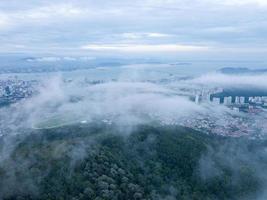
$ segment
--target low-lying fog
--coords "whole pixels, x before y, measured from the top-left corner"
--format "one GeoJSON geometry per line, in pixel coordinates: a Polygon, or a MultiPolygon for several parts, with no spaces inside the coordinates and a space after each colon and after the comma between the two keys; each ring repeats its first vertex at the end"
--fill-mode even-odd
{"type": "MultiPolygon", "coordinates": [[[[201,118],[209,118],[215,125],[222,126],[226,126],[238,117],[242,118],[246,114],[233,111],[225,106],[207,102],[197,104],[190,98],[199,92],[216,88],[229,88],[233,87],[246,88],[256,88],[267,89],[267,84],[266,82],[267,74],[253,75],[229,75],[213,72],[198,76],[192,77],[184,76],[180,74],[174,74],[166,73],[170,66],[159,66],[152,70],[150,66],[144,65],[124,66],[121,73],[116,72],[116,79],[107,81],[95,78],[94,81],[98,81],[98,84],[91,84],[90,79],[86,77],[75,76],[70,77],[63,74],[51,74],[46,78],[41,79],[37,95],[19,102],[8,107],[1,108],[1,135],[18,134],[21,128],[35,128],[54,120],[52,127],[56,126],[55,121],[60,121],[59,124],[66,124],[76,122],[89,123],[94,120],[103,120],[108,123],[115,123],[119,125],[133,125],[141,123],[158,122],[163,125],[170,124],[184,125],[189,120],[195,123],[201,118]],[[161,76],[156,74],[165,69],[165,73],[161,76]]],[[[101,69],[95,69],[95,71],[101,71],[101,69]]]]}

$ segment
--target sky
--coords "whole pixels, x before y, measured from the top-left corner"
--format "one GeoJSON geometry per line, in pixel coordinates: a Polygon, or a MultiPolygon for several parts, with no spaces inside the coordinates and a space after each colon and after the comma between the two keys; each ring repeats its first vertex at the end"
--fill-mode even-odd
{"type": "Polygon", "coordinates": [[[14,0],[0,0],[0,53],[56,54],[73,55],[101,55],[148,55],[168,55],[188,58],[193,57],[231,59],[265,59],[267,51],[267,0],[111,0],[14,0]]]}

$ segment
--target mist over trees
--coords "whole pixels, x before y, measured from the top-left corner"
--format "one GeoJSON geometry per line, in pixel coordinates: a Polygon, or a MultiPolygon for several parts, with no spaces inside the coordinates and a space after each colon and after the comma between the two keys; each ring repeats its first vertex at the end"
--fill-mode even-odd
{"type": "Polygon", "coordinates": [[[253,141],[242,138],[238,139],[207,135],[190,129],[177,126],[140,125],[135,127],[130,135],[125,135],[118,127],[99,124],[95,124],[90,126],[76,125],[56,129],[40,130],[28,132],[26,137],[14,136],[18,144],[10,156],[0,165],[0,189],[1,199],[9,200],[14,199],[68,199],[72,200],[85,199],[107,200],[124,199],[236,199],[260,199],[266,188],[266,167],[267,163],[265,150],[267,145],[266,141],[253,141]]]}

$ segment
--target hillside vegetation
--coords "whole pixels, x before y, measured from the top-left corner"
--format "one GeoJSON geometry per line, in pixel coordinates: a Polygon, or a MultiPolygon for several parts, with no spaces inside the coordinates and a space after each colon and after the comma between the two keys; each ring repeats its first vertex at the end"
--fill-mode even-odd
{"type": "Polygon", "coordinates": [[[16,136],[13,140],[17,145],[8,159],[1,163],[0,174],[0,198],[7,200],[23,199],[52,200],[125,200],[131,199],[138,200],[179,199],[183,200],[200,199],[248,199],[255,198],[262,193],[265,186],[265,178],[259,175],[259,170],[267,167],[267,160],[263,150],[266,146],[265,141],[251,141],[244,139],[234,139],[208,135],[187,128],[172,126],[161,127],[154,125],[144,125],[133,128],[130,135],[127,129],[103,125],[85,126],[75,125],[56,129],[42,130],[35,130],[25,135],[16,136]]]}

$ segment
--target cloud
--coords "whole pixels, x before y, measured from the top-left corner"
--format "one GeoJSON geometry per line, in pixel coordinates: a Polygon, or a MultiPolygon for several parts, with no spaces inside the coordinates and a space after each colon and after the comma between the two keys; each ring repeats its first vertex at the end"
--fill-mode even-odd
{"type": "Polygon", "coordinates": [[[153,33],[147,33],[147,36],[153,38],[158,38],[168,37],[172,36],[169,34],[159,33],[155,33],[151,32],[153,33]]]}
{"type": "Polygon", "coordinates": [[[232,33],[230,34],[236,33],[240,33],[245,31],[245,28],[244,27],[236,26],[223,26],[221,27],[214,27],[208,28],[205,30],[203,30],[204,32],[209,33],[232,33]]]}
{"type": "Polygon", "coordinates": [[[38,124],[42,123],[50,119],[55,119],[59,117],[62,122],[66,123],[84,121],[100,120],[110,121],[118,125],[132,125],[150,122],[151,120],[166,124],[178,123],[179,121],[188,117],[196,112],[200,112],[203,108],[191,101],[186,97],[176,95],[175,91],[169,88],[157,84],[141,82],[127,81],[109,82],[97,85],[85,85],[78,80],[66,84],[61,77],[53,77],[43,82],[39,90],[39,94],[34,97],[11,106],[12,107],[1,108],[1,112],[0,117],[10,113],[7,122],[4,122],[6,118],[2,118],[0,129],[5,134],[21,134],[19,130],[23,127],[25,128],[38,127],[38,124]],[[5,130],[9,130],[7,133],[5,130]]]}
{"type": "Polygon", "coordinates": [[[211,73],[196,78],[189,82],[196,84],[197,85],[207,85],[215,87],[245,87],[245,88],[249,86],[251,87],[262,88],[267,88],[267,82],[266,84],[267,74],[257,75],[226,75],[218,73],[211,73]]]}
{"type": "Polygon", "coordinates": [[[5,29],[9,27],[10,23],[8,16],[4,13],[0,13],[0,30],[3,29],[5,29]]]}
{"type": "Polygon", "coordinates": [[[60,5],[57,5],[41,7],[30,10],[19,14],[19,17],[34,20],[39,20],[57,17],[63,18],[61,17],[76,17],[82,15],[85,11],[82,9],[74,6],[70,4],[64,4],[60,5]]]}
{"type": "Polygon", "coordinates": [[[219,3],[230,6],[238,6],[251,5],[262,6],[264,6],[262,7],[267,6],[267,1],[265,0],[217,0],[214,2],[219,3]]]}
{"type": "Polygon", "coordinates": [[[197,0],[193,1],[173,0],[164,1],[160,0],[130,1],[115,0],[111,2],[106,0],[96,1],[75,0],[64,1],[60,0],[52,1],[29,1],[23,3],[17,0],[1,1],[0,6],[0,28],[1,32],[0,39],[2,52],[28,52],[49,53],[53,51],[60,54],[65,49],[69,49],[68,53],[86,53],[79,47],[85,44],[91,49],[130,52],[142,51],[149,52],[160,52],[160,48],[167,52],[178,52],[185,51],[190,55],[210,46],[215,46],[220,52],[215,55],[209,50],[204,59],[212,57],[232,57],[227,48],[234,49],[238,53],[234,56],[240,59],[249,57],[252,59],[257,58],[257,53],[249,51],[258,48],[258,52],[264,53],[261,48],[266,42],[266,31],[264,27],[266,3],[262,0],[225,1],[197,0]],[[23,45],[25,48],[17,48],[16,44],[23,45]],[[185,44],[182,48],[180,44],[185,44]],[[247,52],[242,51],[246,48],[247,52]],[[151,47],[147,45],[156,45],[151,47]]]}
{"type": "Polygon", "coordinates": [[[50,5],[31,8],[32,9],[14,11],[6,12],[6,17],[11,21],[14,26],[16,25],[17,26],[29,23],[36,22],[46,22],[51,21],[49,22],[57,21],[57,20],[65,18],[65,19],[72,18],[80,17],[85,14],[87,10],[77,7],[71,4],[53,4],[55,5],[50,5]]]}
{"type": "Polygon", "coordinates": [[[112,51],[131,52],[137,53],[148,52],[187,52],[202,51],[206,51],[210,49],[210,47],[200,46],[189,45],[169,44],[105,44],[91,44],[93,45],[88,45],[82,46],[82,49],[97,51],[112,51]]]}
{"type": "Polygon", "coordinates": [[[152,32],[150,33],[125,33],[121,34],[123,38],[130,39],[135,39],[150,38],[163,38],[170,37],[173,35],[162,33],[152,32]]]}
{"type": "Polygon", "coordinates": [[[94,85],[85,84],[83,80],[75,79],[71,82],[66,82],[60,77],[54,77],[43,81],[39,90],[39,94],[31,98],[6,108],[2,108],[0,116],[4,116],[10,113],[8,119],[3,117],[1,123],[0,130],[4,130],[8,127],[10,134],[17,134],[22,127],[30,128],[50,119],[63,118],[62,123],[79,122],[85,121],[90,122],[94,120],[103,120],[121,125],[132,125],[154,121],[164,124],[172,124],[183,125],[187,119],[197,124],[200,119],[208,117],[218,127],[224,126],[226,127],[231,126],[232,121],[232,111],[223,106],[211,106],[205,103],[199,105],[189,100],[190,92],[193,96],[197,89],[220,87],[229,86],[240,86],[247,85],[267,88],[265,81],[267,76],[231,76],[219,74],[209,74],[207,75],[185,81],[181,80],[171,82],[167,84],[143,82],[141,82],[135,77],[135,81],[127,79],[123,76],[117,82],[110,82],[94,85]]]}

